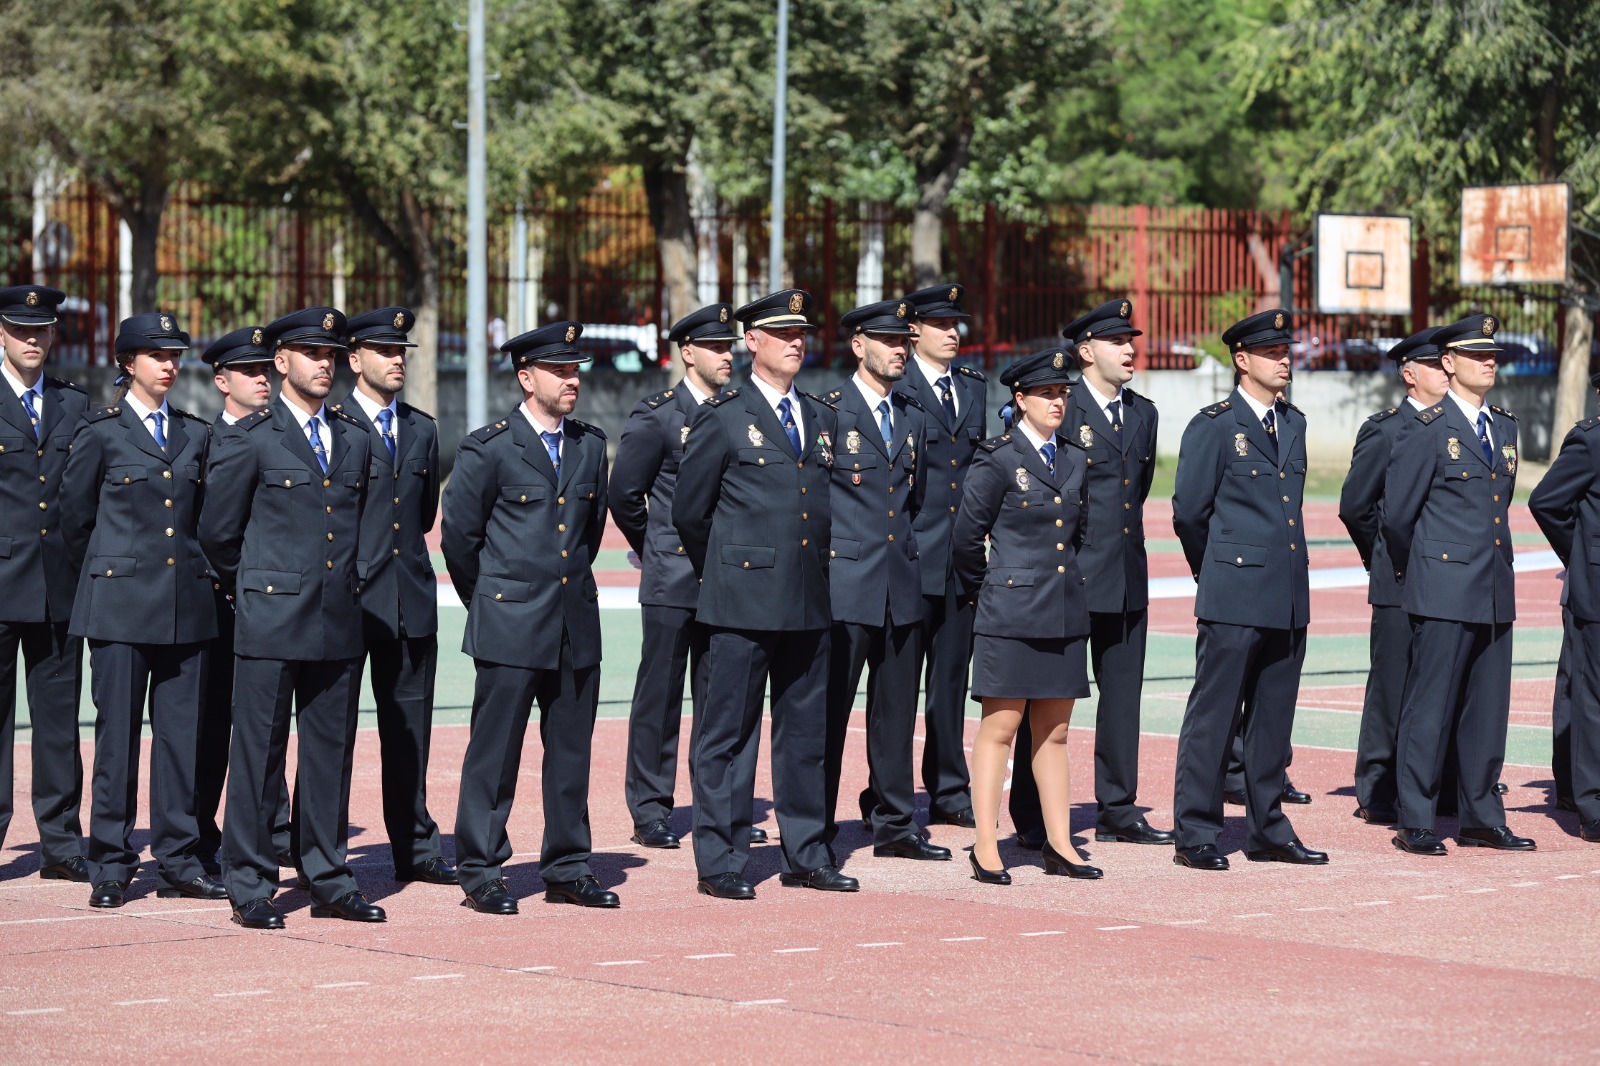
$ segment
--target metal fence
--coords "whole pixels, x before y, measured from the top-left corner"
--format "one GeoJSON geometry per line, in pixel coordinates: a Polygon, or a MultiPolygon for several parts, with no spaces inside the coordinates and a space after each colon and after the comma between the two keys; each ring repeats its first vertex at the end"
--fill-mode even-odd
{"type": "MultiPolygon", "coordinates": [[[[943,275],[966,285],[965,307],[972,313],[964,352],[990,366],[1058,342],[1062,325],[1098,302],[1127,296],[1136,303],[1137,357],[1146,368],[1182,368],[1221,350],[1218,333],[1235,319],[1279,300],[1279,256],[1293,236],[1287,214],[1191,208],[1060,206],[1007,218],[992,207],[946,221],[943,275]]],[[[201,343],[241,324],[261,322],[298,307],[327,302],[353,311],[403,301],[403,276],[394,258],[354,216],[335,205],[243,203],[180,185],[168,203],[159,244],[159,299],[201,343]]],[[[562,317],[583,321],[596,339],[597,364],[628,370],[667,355],[661,268],[641,187],[602,183],[584,197],[496,219],[490,228],[490,347],[509,333],[562,317]]],[[[52,283],[70,293],[55,357],[68,364],[109,362],[116,321],[126,304],[130,265],[115,213],[88,183],[70,180],[54,190],[0,190],[0,279],[52,283]]],[[[1551,373],[1560,348],[1562,321],[1553,290],[1458,289],[1452,241],[1421,242],[1412,265],[1414,315],[1409,317],[1297,315],[1296,363],[1300,369],[1375,369],[1392,342],[1424,324],[1479,310],[1495,312],[1514,348],[1513,372],[1551,373]]],[[[795,209],[785,221],[785,275],[814,294],[823,326],[813,341],[812,362],[829,364],[849,355],[836,327],[842,314],[857,304],[910,289],[910,218],[876,207],[828,201],[795,209]]],[[[742,302],[766,291],[768,231],[765,213],[722,208],[699,217],[701,301],[742,302]]],[[[461,362],[466,346],[465,211],[448,209],[431,219],[441,262],[439,356],[444,365],[461,362]]],[[[1306,307],[1313,295],[1313,257],[1303,256],[1292,264],[1293,306],[1306,307]]]]}

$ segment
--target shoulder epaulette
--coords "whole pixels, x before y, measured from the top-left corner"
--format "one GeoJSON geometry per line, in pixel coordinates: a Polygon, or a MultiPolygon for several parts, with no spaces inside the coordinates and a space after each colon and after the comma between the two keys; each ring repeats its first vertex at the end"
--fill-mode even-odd
{"type": "Polygon", "coordinates": [[[86,390],[77,383],[45,375],[45,380],[46,384],[59,388],[69,389],[86,394],[86,390]]]}
{"type": "Polygon", "coordinates": [[[1011,441],[1011,435],[1008,433],[981,442],[979,446],[990,452],[995,452],[1007,444],[1011,441]]]}
{"type": "Polygon", "coordinates": [[[1125,386],[1121,389],[1125,398],[1131,398],[1137,400],[1147,400],[1148,398],[1125,386]]]}
{"type": "Polygon", "coordinates": [[[1292,403],[1286,400],[1280,401],[1286,408],[1302,415],[1304,415],[1303,411],[1292,403]]]}
{"type": "Polygon", "coordinates": [[[337,418],[355,427],[364,429],[367,426],[361,420],[350,414],[342,410],[340,406],[335,406],[330,409],[337,418]]]}
{"type": "Polygon", "coordinates": [[[1231,409],[1231,402],[1226,399],[1217,403],[1201,409],[1200,413],[1210,417],[1215,418],[1231,409]]]}
{"type": "Polygon", "coordinates": [[[985,375],[981,372],[966,365],[962,365],[955,368],[957,373],[973,378],[978,381],[983,382],[987,380],[985,375]]]}
{"type": "Polygon", "coordinates": [[[1489,410],[1497,416],[1503,416],[1516,422],[1516,416],[1509,411],[1496,405],[1490,405],[1489,410]]]}
{"type": "Polygon", "coordinates": [[[908,407],[918,410],[925,410],[924,406],[914,397],[902,391],[897,391],[893,394],[908,407]]]}
{"type": "Polygon", "coordinates": [[[86,420],[93,422],[115,417],[120,413],[122,407],[118,404],[106,404],[88,411],[84,415],[86,420]]]}
{"type": "Polygon", "coordinates": [[[1424,424],[1428,424],[1443,414],[1444,408],[1440,405],[1435,405],[1434,407],[1425,409],[1416,413],[1416,419],[1424,424]]]}
{"type": "Polygon", "coordinates": [[[844,393],[842,388],[838,388],[824,394],[807,394],[811,398],[831,408],[837,409],[838,405],[842,399],[844,393]]]}
{"type": "Polygon", "coordinates": [[[432,414],[419,408],[417,408],[402,401],[398,406],[402,413],[413,413],[424,417],[437,422],[436,417],[432,414]]]}
{"type": "Polygon", "coordinates": [[[271,420],[271,408],[265,408],[240,419],[234,423],[234,427],[245,430],[251,430],[271,420]]]}
{"type": "Polygon", "coordinates": [[[1592,417],[1581,421],[1576,424],[1575,428],[1587,432],[1593,430],[1596,426],[1600,426],[1600,417],[1592,417]]]}
{"type": "Polygon", "coordinates": [[[509,419],[503,419],[499,421],[483,427],[473,432],[472,436],[481,442],[486,442],[506,430],[509,425],[509,419]]]}
{"type": "Polygon", "coordinates": [[[642,402],[653,409],[672,399],[675,394],[675,389],[670,388],[662,392],[646,397],[642,402]]]}
{"type": "Polygon", "coordinates": [[[1398,407],[1392,407],[1387,409],[1377,412],[1369,417],[1369,421],[1376,423],[1380,423],[1395,415],[1398,411],[1398,407]]]}
{"type": "Polygon", "coordinates": [[[597,426],[566,415],[566,421],[573,424],[581,431],[591,433],[599,437],[603,440],[606,439],[606,434],[597,426]]]}
{"type": "Polygon", "coordinates": [[[738,388],[722,392],[715,396],[708,397],[704,402],[704,405],[715,408],[728,401],[733,399],[739,395],[740,390],[738,388]]]}
{"type": "Polygon", "coordinates": [[[173,407],[169,405],[169,410],[172,415],[176,417],[186,418],[205,425],[209,424],[207,420],[197,415],[187,411],[173,407]]]}

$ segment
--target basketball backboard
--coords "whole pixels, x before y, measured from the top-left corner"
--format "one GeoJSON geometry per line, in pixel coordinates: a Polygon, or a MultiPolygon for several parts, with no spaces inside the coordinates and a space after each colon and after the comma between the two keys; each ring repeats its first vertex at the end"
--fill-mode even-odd
{"type": "Polygon", "coordinates": [[[1411,313],[1411,220],[1408,216],[1319,214],[1316,220],[1316,310],[1326,314],[1406,315],[1411,313]]]}
{"type": "Polygon", "coordinates": [[[1569,231],[1570,187],[1565,182],[1464,188],[1462,194],[1460,260],[1460,284],[1483,285],[1566,283],[1569,279],[1569,231]]]}

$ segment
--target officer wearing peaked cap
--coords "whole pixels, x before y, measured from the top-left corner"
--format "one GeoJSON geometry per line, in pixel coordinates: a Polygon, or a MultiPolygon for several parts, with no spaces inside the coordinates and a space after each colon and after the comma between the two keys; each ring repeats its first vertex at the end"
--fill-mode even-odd
{"type": "Polygon", "coordinates": [[[199,540],[236,607],[234,727],[229,759],[227,817],[224,827],[224,879],[237,923],[248,928],[282,929],[285,918],[272,902],[279,870],[272,837],[281,795],[290,704],[297,710],[298,750],[294,818],[297,860],[313,901],[312,916],[368,922],[385,920],[385,912],[362,897],[347,859],[347,816],[362,646],[357,546],[361,515],[368,497],[369,438],[364,426],[324,403],[332,388],[335,353],[344,351],[345,317],[333,308],[317,307],[286,315],[264,327],[263,344],[273,350],[282,392],[268,407],[223,429],[214,436],[199,529],[199,540]]]}
{"type": "Polygon", "coordinates": [[[427,809],[427,780],[437,658],[437,582],[425,538],[437,518],[440,484],[438,433],[433,417],[397,398],[406,383],[407,351],[417,346],[408,337],[416,316],[407,308],[390,306],[353,316],[346,322],[350,367],[358,380],[347,398],[335,407],[368,429],[371,491],[362,520],[358,559],[365,641],[380,740],[384,820],[398,880],[457,884],[456,870],[442,857],[439,828],[427,809]]]}
{"type": "Polygon", "coordinates": [[[1399,406],[1378,411],[1363,423],[1357,434],[1349,470],[1341,491],[1339,515],[1369,572],[1368,602],[1372,607],[1369,666],[1354,773],[1359,816],[1373,824],[1393,824],[1397,819],[1396,751],[1401,698],[1409,659],[1410,623],[1382,535],[1382,499],[1395,440],[1412,415],[1438,404],[1449,386],[1439,360],[1440,350],[1433,341],[1440,328],[1434,326],[1407,337],[1388,352],[1405,384],[1406,397],[1399,406]]]}
{"type": "Polygon", "coordinates": [[[1411,624],[1411,656],[1400,712],[1397,761],[1400,822],[1394,845],[1415,854],[1442,855],[1446,850],[1434,830],[1441,778],[1452,733],[1458,761],[1459,844],[1505,850],[1533,850],[1535,842],[1510,833],[1497,786],[1504,757],[1510,691],[1515,593],[1509,513],[1518,462],[1516,418],[1484,401],[1495,382],[1498,352],[1495,317],[1479,313],[1443,327],[1433,337],[1449,389],[1442,401],[1410,417],[1396,438],[1382,500],[1382,534],[1411,624]]]}
{"type": "Polygon", "coordinates": [[[859,800],[864,824],[873,836],[874,855],[925,860],[949,860],[951,852],[926,841],[914,820],[913,748],[923,600],[914,523],[926,481],[922,442],[927,432],[922,408],[896,387],[905,376],[912,311],[907,300],[887,300],[859,307],[843,315],[842,327],[857,361],[857,373],[820,399],[837,413],[836,448],[830,495],[832,516],[829,572],[832,624],[827,700],[827,838],[830,846],[838,831],[837,806],[848,728],[863,667],[867,671],[866,723],[869,781],[859,800]]]}
{"type": "Polygon", "coordinates": [[[598,593],[592,569],[603,533],[608,493],[605,437],[599,430],[572,417],[579,395],[579,366],[591,358],[574,346],[583,328],[576,322],[556,322],[512,338],[502,346],[515,367],[523,401],[506,416],[464,438],[442,504],[442,545],[449,574],[468,612],[462,650],[476,661],[472,726],[463,762],[456,826],[456,856],[465,905],[483,913],[514,914],[519,910],[502,877],[502,866],[513,854],[506,827],[516,792],[518,769],[530,711],[537,701],[543,750],[541,784],[544,825],[539,864],[547,901],[616,908],[619,896],[601,886],[590,868],[589,788],[592,733],[597,707],[601,650],[598,593]]]}
{"type": "Polygon", "coordinates": [[[774,806],[782,839],[782,883],[832,891],[856,891],[859,883],[837,871],[825,843],[825,695],[829,656],[829,474],[838,446],[833,409],[798,393],[792,383],[804,359],[810,295],[794,288],[767,295],[736,311],[753,361],[750,383],[702,404],[691,427],[673,498],[673,521],[701,584],[696,611],[708,639],[703,706],[691,739],[691,780],[695,801],[693,836],[700,892],[720,898],[754,899],[754,887],[744,879],[762,714],[770,681],[774,806]]]}
{"type": "Polygon", "coordinates": [[[32,802],[40,837],[41,877],[87,882],[81,831],[82,770],[77,723],[81,676],[81,642],[68,628],[77,582],[63,543],[58,496],[72,434],[89,401],[79,386],[44,374],[44,365],[55,336],[56,309],[66,294],[37,284],[0,289],[0,373],[6,387],[0,389],[0,535],[10,546],[0,566],[0,718],[0,842],[12,815],[16,676],[18,655],[23,659],[32,731],[32,802]]]}
{"type": "Polygon", "coordinates": [[[1289,383],[1292,322],[1288,311],[1272,309],[1241,320],[1222,334],[1241,379],[1229,398],[1198,413],[1183,433],[1173,501],[1173,524],[1198,587],[1194,609],[1198,623],[1195,679],[1179,736],[1174,807],[1177,838],[1176,863],[1200,870],[1227,870],[1228,863],[1215,846],[1222,830],[1223,774],[1231,737],[1242,728],[1248,822],[1247,859],[1313,865],[1326,864],[1328,855],[1304,847],[1281,808],[1309,616],[1309,584],[1302,506],[1306,467],[1304,415],[1276,397],[1289,383]]]}
{"type": "Polygon", "coordinates": [[[719,395],[731,376],[733,344],[738,338],[731,305],[718,303],[696,310],[673,323],[668,339],[677,344],[686,373],[674,386],[639,401],[625,425],[611,472],[609,503],[613,520],[628,541],[640,574],[641,657],[629,716],[625,795],[634,828],[632,840],[647,848],[677,848],[681,841],[667,823],[672,814],[686,670],[692,678],[694,706],[700,708],[698,682],[703,656],[703,630],[693,622],[699,583],[672,521],[673,497],[690,424],[702,403],[719,395]]]}
{"type": "MultiPolygon", "coordinates": [[[[1081,377],[1067,395],[1061,437],[1086,456],[1089,531],[1079,553],[1090,611],[1090,659],[1099,694],[1095,727],[1095,792],[1097,804],[1096,840],[1160,845],[1173,843],[1173,833],[1150,826],[1137,806],[1140,707],[1148,618],[1148,566],[1144,543],[1143,510],[1153,479],[1159,415],[1153,403],[1126,386],[1134,374],[1132,339],[1142,333],[1132,325],[1132,301],[1121,299],[1105,302],[1068,324],[1062,332],[1081,377]]],[[[1037,845],[1044,835],[1029,764],[1019,759],[1013,773],[1009,805],[1020,843],[1037,845]]],[[[1032,743],[1024,721],[1018,744],[1032,743]]]]}
{"type": "Polygon", "coordinates": [[[965,287],[956,282],[913,291],[904,297],[912,312],[912,350],[904,377],[896,388],[922,407],[927,427],[921,449],[928,474],[921,488],[923,502],[915,521],[924,602],[921,641],[925,734],[921,766],[922,780],[929,799],[929,822],[974,827],[964,729],[972,640],[973,610],[966,598],[958,595],[950,554],[950,538],[965,478],[979,444],[988,437],[986,417],[986,379],[981,371],[957,363],[962,336],[960,325],[971,317],[960,308],[965,287]]]}

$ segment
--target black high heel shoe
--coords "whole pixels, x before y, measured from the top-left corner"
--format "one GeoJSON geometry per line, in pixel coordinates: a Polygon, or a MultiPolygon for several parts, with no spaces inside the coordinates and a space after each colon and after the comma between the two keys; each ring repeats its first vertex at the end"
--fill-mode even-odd
{"type": "Polygon", "coordinates": [[[1000,885],[1009,885],[1013,882],[1008,870],[991,871],[986,869],[979,864],[974,852],[969,852],[969,858],[973,873],[973,879],[985,884],[1000,885]]]}
{"type": "Polygon", "coordinates": [[[1068,860],[1055,850],[1051,844],[1046,842],[1041,850],[1046,874],[1063,874],[1069,877],[1079,879],[1098,879],[1103,877],[1103,871],[1091,865],[1074,863],[1068,860]]]}

